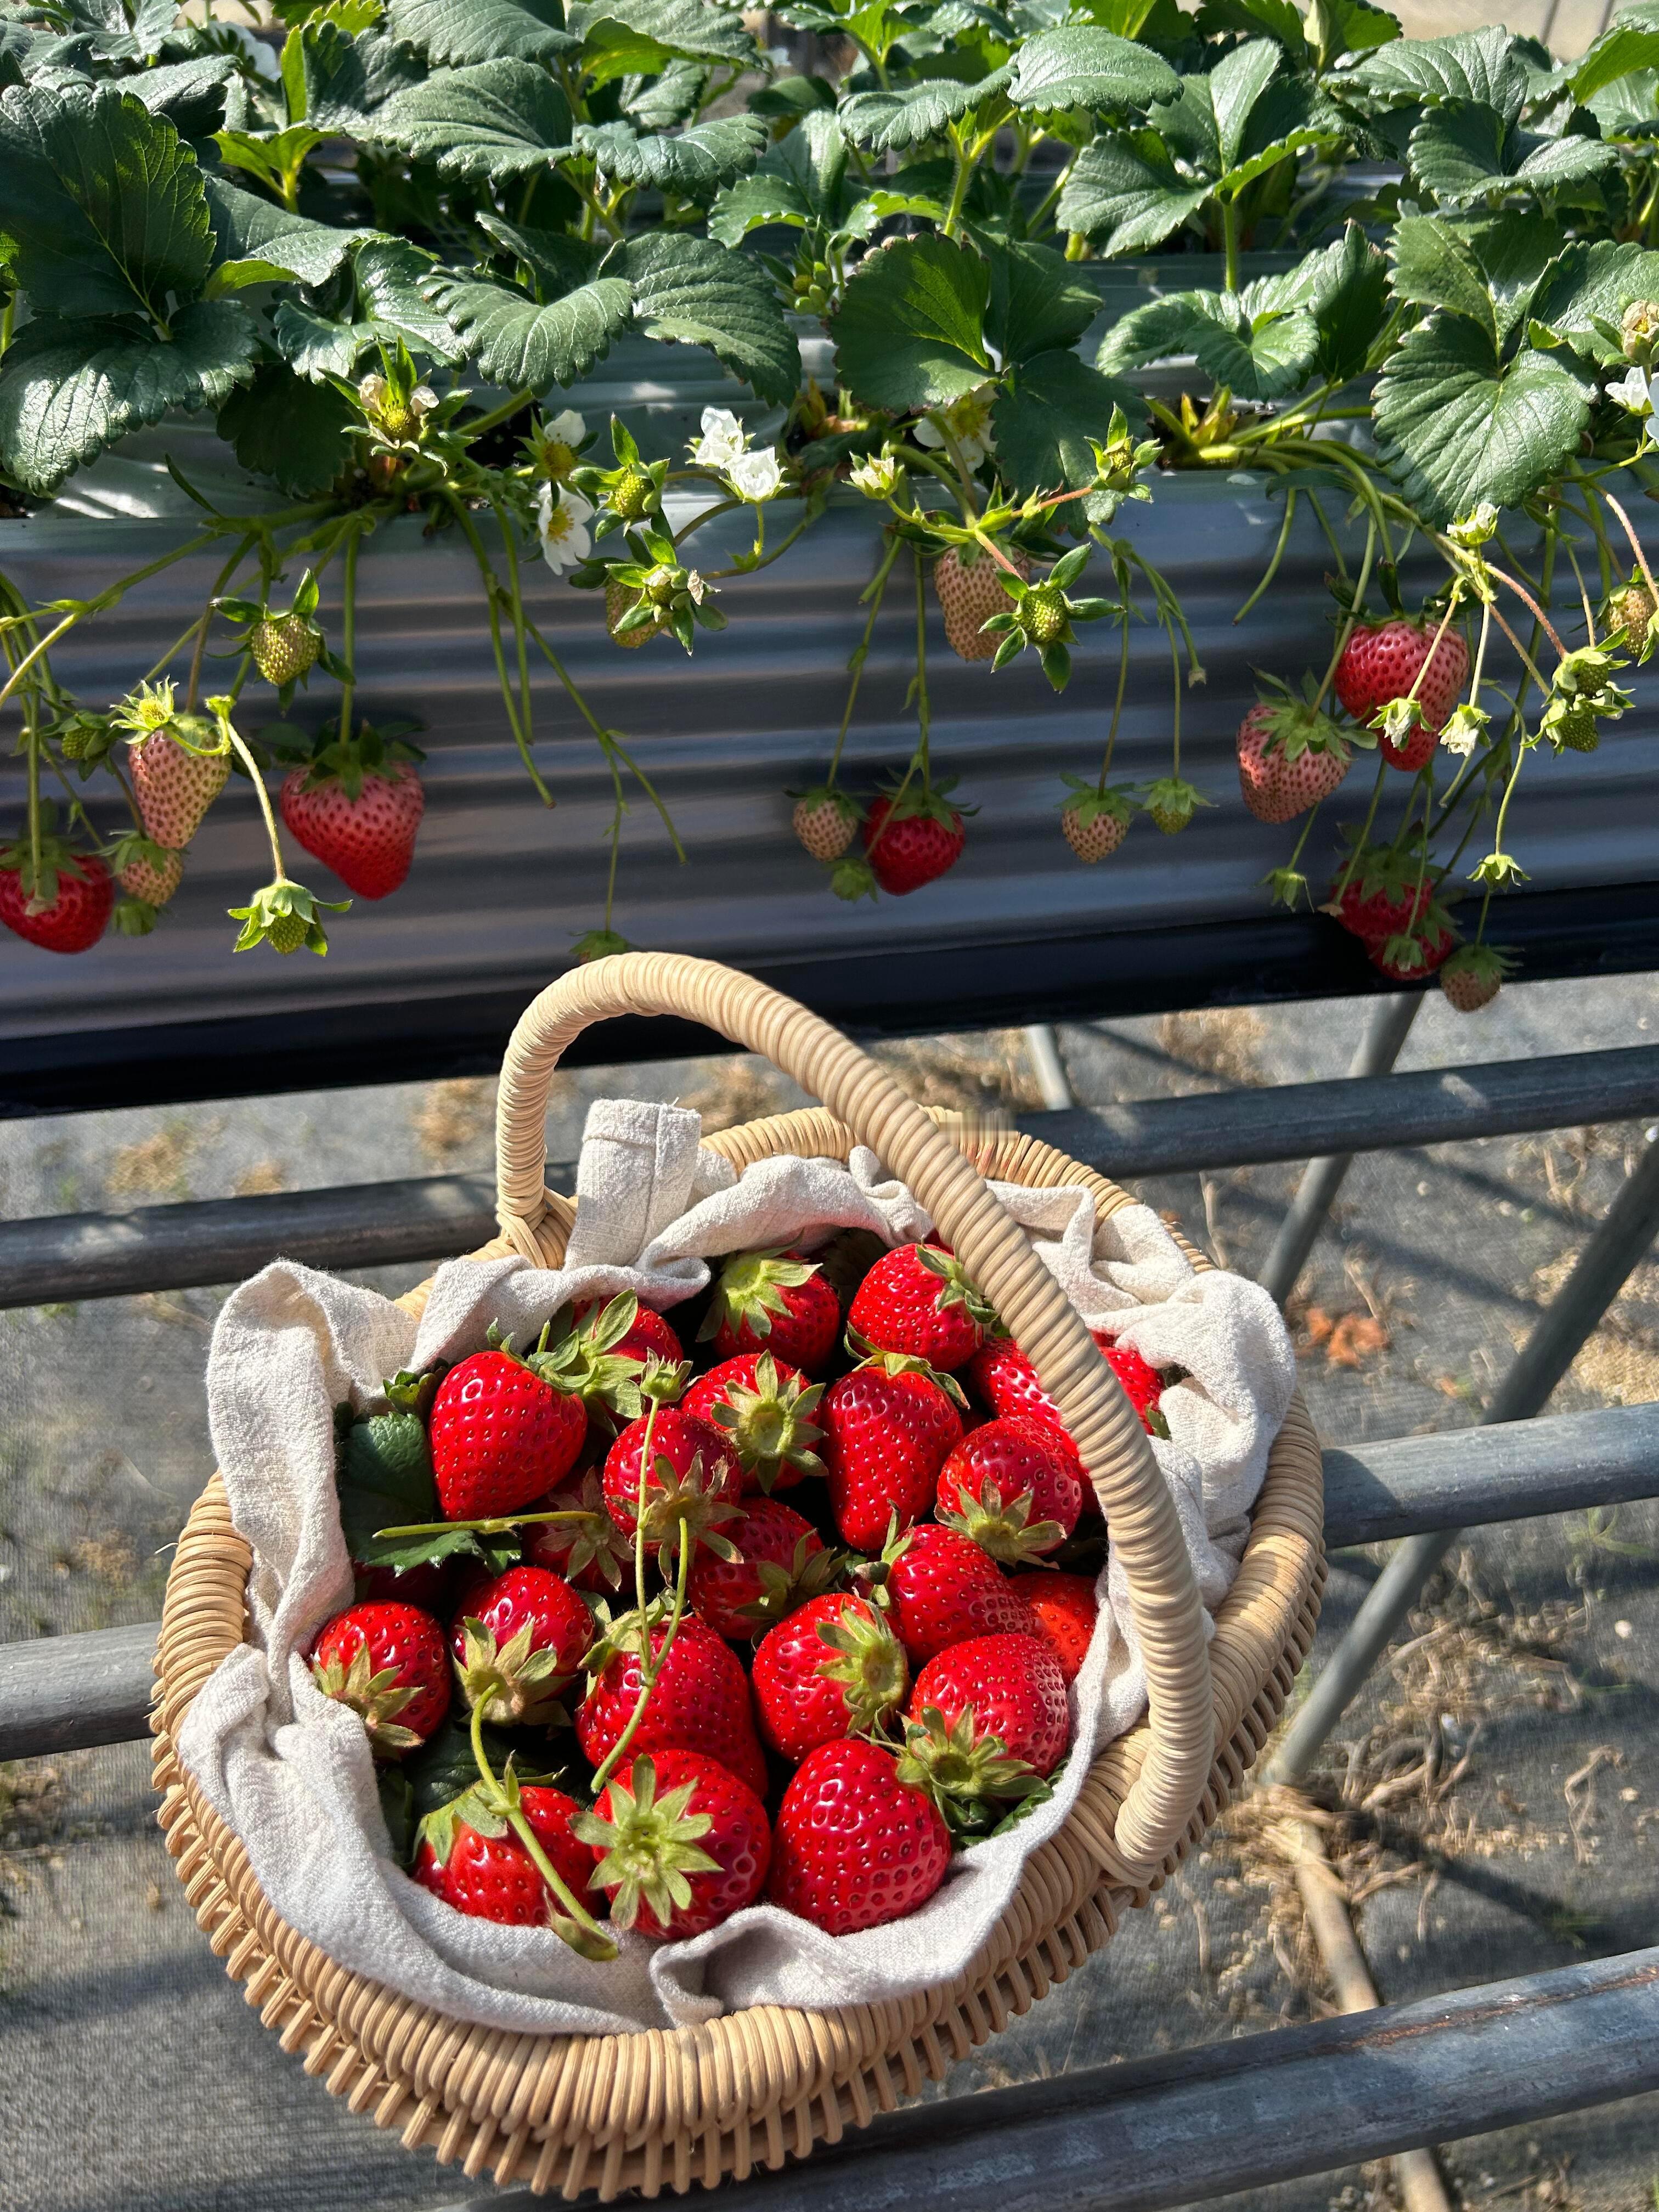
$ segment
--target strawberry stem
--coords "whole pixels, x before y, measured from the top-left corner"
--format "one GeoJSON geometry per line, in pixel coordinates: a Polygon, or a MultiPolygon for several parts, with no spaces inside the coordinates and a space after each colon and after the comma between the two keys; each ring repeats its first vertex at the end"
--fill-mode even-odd
{"type": "Polygon", "coordinates": [[[850,684],[825,787],[831,791],[836,787],[836,777],[876,623],[880,612],[890,576],[902,543],[896,533],[890,532],[888,547],[874,579],[864,595],[871,599],[870,611],[861,641],[848,659],[850,684]]]}
{"type": "Polygon", "coordinates": [[[1104,796],[1126,694],[1129,662],[1131,612],[1127,580],[1126,576],[1119,578],[1123,592],[1123,610],[1120,636],[1120,665],[1114,707],[1103,758],[1098,785],[1099,794],[1104,796]]]}
{"type": "Polygon", "coordinates": [[[1619,521],[1631,545],[1637,564],[1649,591],[1659,604],[1659,585],[1656,585],[1654,577],[1638,538],[1623,506],[1612,494],[1601,488],[1601,496],[1619,521]]]}
{"type": "Polygon", "coordinates": [[[246,743],[236,731],[222,702],[209,702],[216,708],[222,735],[240,758],[246,770],[259,805],[272,856],[274,871],[273,883],[279,884],[291,881],[286,872],[273,810],[262,772],[246,743]]]}
{"type": "Polygon", "coordinates": [[[1346,617],[1340,628],[1336,646],[1312,707],[1314,711],[1320,711],[1333,684],[1342,658],[1358,619],[1370,573],[1376,544],[1377,526],[1374,516],[1368,520],[1367,537],[1358,580],[1346,617]]]}
{"type": "Polygon", "coordinates": [[[343,659],[348,673],[342,688],[338,720],[338,743],[348,758],[355,686],[355,642],[356,567],[362,533],[355,531],[349,538],[345,548],[343,592],[343,659]]]}
{"type": "Polygon", "coordinates": [[[453,1530],[483,1534],[507,1533],[521,1526],[546,1524],[571,1521],[586,1521],[591,1516],[583,1510],[559,1510],[465,1520],[445,1520],[419,1524],[400,1524],[373,1531],[375,1540],[395,1540],[445,1534],[453,1530]]]}
{"type": "Polygon", "coordinates": [[[617,1944],[573,1894],[552,1865],[526,1815],[516,1805],[508,1803],[484,1751],[482,1733],[487,1699],[480,1698],[473,1705],[471,1729],[471,1746],[480,1776],[489,1793],[500,1801],[500,1811],[553,1895],[565,1909],[582,1940],[562,1924],[557,1916],[550,1915],[550,1924],[566,1943],[582,1955],[605,1962],[617,1957],[617,1944]]]}

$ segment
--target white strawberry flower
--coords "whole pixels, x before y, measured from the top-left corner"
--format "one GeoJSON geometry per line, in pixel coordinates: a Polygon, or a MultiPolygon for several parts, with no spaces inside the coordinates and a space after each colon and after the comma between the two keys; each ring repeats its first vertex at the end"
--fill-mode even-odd
{"type": "Polygon", "coordinates": [[[568,486],[556,488],[550,483],[544,483],[538,491],[537,503],[537,527],[544,559],[555,574],[589,556],[592,537],[587,527],[595,510],[583,496],[568,486]]]}
{"type": "Polygon", "coordinates": [[[942,448],[947,444],[947,431],[966,468],[976,467],[995,447],[990,420],[994,389],[988,384],[965,394],[943,408],[933,410],[913,425],[918,442],[927,448],[942,448]]]}
{"type": "Polygon", "coordinates": [[[784,482],[776,452],[769,449],[744,453],[726,470],[727,483],[738,496],[749,503],[762,504],[777,495],[784,482]]]}
{"type": "Polygon", "coordinates": [[[741,422],[730,410],[707,407],[701,416],[702,436],[690,444],[691,459],[701,465],[726,472],[746,453],[748,441],[741,422]]]}
{"type": "Polygon", "coordinates": [[[900,472],[896,458],[890,453],[884,453],[866,459],[849,471],[849,482],[868,499],[884,500],[890,496],[896,485],[900,472]]]}
{"type": "Polygon", "coordinates": [[[1608,382],[1604,388],[1607,398],[1636,416],[1645,418],[1654,412],[1653,386],[1648,374],[1638,366],[1632,365],[1621,379],[1608,382]]]}
{"type": "Polygon", "coordinates": [[[564,483],[578,464],[579,451],[586,434],[586,420],[579,411],[567,408],[542,425],[533,438],[536,465],[541,472],[555,482],[564,483]]]}

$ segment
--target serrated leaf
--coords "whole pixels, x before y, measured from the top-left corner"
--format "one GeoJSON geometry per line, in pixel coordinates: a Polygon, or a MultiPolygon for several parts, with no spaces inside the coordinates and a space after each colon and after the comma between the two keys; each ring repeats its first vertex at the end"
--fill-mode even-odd
{"type": "Polygon", "coordinates": [[[331,384],[305,381],[284,367],[269,364],[259,368],[251,383],[233,392],[218,410],[217,429],[232,445],[241,465],[252,473],[269,478],[291,496],[307,498],[328,489],[349,457],[344,435],[356,418],[347,398],[331,384]]]}
{"type": "Polygon", "coordinates": [[[1269,305],[1304,309],[1313,319],[1318,333],[1316,364],[1328,380],[1340,384],[1359,374],[1385,322],[1389,271],[1386,256],[1368,240],[1358,223],[1350,222],[1334,244],[1307,256],[1294,271],[1247,287],[1243,301],[1248,312],[1255,313],[1269,305]]]}
{"type": "Polygon", "coordinates": [[[757,264],[707,239],[659,234],[628,240],[605,264],[606,273],[623,273],[634,287],[635,322],[646,335],[658,339],[706,346],[763,398],[784,405],[793,399],[802,377],[799,344],[776,300],[770,279],[757,264]]]}
{"type": "Polygon", "coordinates": [[[1049,246],[1027,242],[987,241],[983,246],[991,269],[991,291],[984,324],[984,334],[1006,362],[1024,362],[1057,348],[1073,348],[1101,313],[1100,295],[1093,288],[1079,281],[1061,254],[1049,246]]]}
{"type": "Polygon", "coordinates": [[[902,87],[854,94],[844,101],[838,113],[842,127],[849,143],[878,154],[909,149],[939,137],[950,123],[1005,94],[1010,82],[1010,70],[1002,67],[973,84],[935,77],[902,87]]]}
{"type": "Polygon", "coordinates": [[[352,38],[325,23],[307,33],[302,49],[306,94],[306,119],[316,127],[358,138],[373,137],[372,124],[380,109],[404,89],[425,81],[426,67],[395,39],[373,30],[352,38]]]}
{"type": "Polygon", "coordinates": [[[416,159],[430,161],[444,178],[501,183],[550,168],[555,157],[570,151],[573,118],[564,94],[545,70],[523,60],[506,58],[462,68],[434,70],[426,81],[390,100],[376,118],[375,133],[416,159]]]}
{"type": "Polygon", "coordinates": [[[708,224],[708,235],[726,247],[736,247],[752,230],[775,224],[804,229],[817,218],[806,194],[792,177],[758,171],[720,194],[711,210],[708,224]]]}
{"type": "Polygon", "coordinates": [[[243,283],[291,278],[313,287],[325,283],[356,248],[376,234],[367,231],[336,229],[292,212],[216,176],[204,175],[202,181],[213,234],[213,270],[209,292],[217,295],[243,283]]]}
{"type": "Polygon", "coordinates": [[[623,101],[624,112],[642,131],[665,130],[696,117],[710,76],[707,66],[688,59],[676,59],[650,82],[623,101]]]}
{"type": "Polygon", "coordinates": [[[1221,59],[1204,81],[1212,110],[1215,137],[1223,174],[1238,166],[1253,111],[1285,59],[1281,47],[1270,39],[1249,40],[1221,59]]]}
{"type": "Polygon", "coordinates": [[[1614,22],[1595,40],[1571,70],[1570,83],[1575,100],[1586,103],[1597,93],[1635,72],[1659,69],[1659,24],[1626,21],[1614,22]]]}
{"type": "Polygon", "coordinates": [[[193,301],[175,313],[169,342],[122,323],[98,319],[69,320],[53,314],[41,314],[20,331],[0,364],[0,465],[11,480],[36,493],[49,493],[76,467],[133,430],[159,421],[172,409],[191,410],[218,402],[252,371],[257,341],[254,325],[240,302],[193,301]]]}
{"type": "Polygon", "coordinates": [[[210,231],[200,170],[173,125],[113,86],[65,85],[54,88],[15,86],[0,95],[0,163],[6,182],[0,201],[0,259],[8,260],[37,312],[90,316],[143,312],[163,318],[173,295],[191,299],[207,275],[211,256],[210,231]]]}
{"type": "Polygon", "coordinates": [[[544,391],[552,386],[568,386],[589,372],[631,321],[634,302],[633,287],[621,276],[602,276],[544,306],[496,284],[441,277],[432,285],[432,295],[488,380],[510,387],[544,391]]]}
{"type": "Polygon", "coordinates": [[[1572,134],[1550,139],[1508,127],[1494,109],[1470,103],[1447,100],[1430,112],[1412,132],[1409,143],[1410,167],[1419,183],[1445,207],[1456,208],[1524,188],[1541,194],[1601,172],[1617,162],[1616,149],[1595,137],[1572,134]]]}
{"type": "Polygon", "coordinates": [[[460,67],[504,58],[545,61],[573,48],[576,41],[562,27],[563,16],[557,0],[543,0],[543,4],[518,4],[518,0],[387,0],[386,25],[392,38],[411,45],[434,64],[460,67]]]}
{"type": "Polygon", "coordinates": [[[272,335],[278,350],[295,374],[314,382],[331,375],[349,376],[374,333],[368,323],[343,322],[323,315],[291,299],[278,303],[272,316],[272,335]]]}
{"type": "Polygon", "coordinates": [[[1180,82],[1168,64],[1147,48],[1091,25],[1068,25],[1040,33],[1022,47],[1014,64],[1008,95],[1017,106],[1048,112],[1079,107],[1091,111],[1145,108],[1176,98],[1180,82]]]}
{"type": "Polygon", "coordinates": [[[434,267],[430,258],[405,240],[371,239],[357,253],[354,265],[359,302],[371,325],[389,338],[401,337],[415,352],[448,364],[463,357],[445,318],[428,301],[422,286],[434,267]]]}
{"type": "Polygon", "coordinates": [[[1401,217],[1394,233],[1395,263],[1391,281],[1395,295],[1410,305],[1444,307],[1486,328],[1496,344],[1496,307],[1468,238],[1442,216],[1416,216],[1401,217]]]}
{"type": "Polygon", "coordinates": [[[836,348],[837,376],[864,404],[902,412],[944,404],[976,388],[994,373],[982,334],[991,283],[989,266],[976,252],[934,234],[894,241],[866,258],[849,280],[830,329],[836,348]]]}
{"type": "Polygon", "coordinates": [[[1132,313],[1108,333],[1098,356],[1102,369],[1120,370],[1190,351],[1214,378],[1242,398],[1257,400],[1284,397],[1306,383],[1319,356],[1320,333],[1314,316],[1304,307],[1258,306],[1253,313],[1243,299],[1196,290],[1164,298],[1132,313]]]}
{"type": "Polygon", "coordinates": [[[998,395],[992,416],[999,470],[1019,495],[1079,489],[1095,480],[1096,463],[1089,440],[1103,438],[1116,404],[1132,422],[1144,419],[1145,406],[1133,388],[1088,366],[1069,349],[1054,349],[1030,357],[1014,374],[1011,389],[998,395]]]}
{"type": "Polygon", "coordinates": [[[1056,220],[1062,229],[1103,240],[1105,254],[1114,257],[1149,251],[1159,245],[1202,205],[1211,191],[1207,183],[1191,184],[1176,171],[1157,131],[1149,130],[1130,133],[1112,133],[1097,138],[1080,153],[1058,204],[1056,220]]]}
{"type": "Polygon", "coordinates": [[[599,258],[599,250],[593,243],[537,227],[515,225],[486,210],[480,210],[476,219],[483,233],[529,272],[534,295],[542,303],[559,297],[588,278],[599,258]]]}
{"type": "Polygon", "coordinates": [[[120,81],[120,89],[137,98],[153,113],[165,116],[185,139],[205,139],[222,125],[227,87],[237,74],[234,62],[223,55],[210,54],[133,73],[120,81]]]}
{"type": "Polygon", "coordinates": [[[1634,301],[1659,297],[1659,253],[1636,244],[1607,240],[1569,248],[1546,277],[1529,305],[1529,313],[1581,353],[1608,362],[1621,359],[1620,352],[1595,329],[1598,320],[1617,327],[1625,309],[1634,301]]]}
{"type": "Polygon", "coordinates": [[[1309,60],[1309,50],[1300,11],[1291,0],[1204,0],[1197,18],[1200,34],[1214,31],[1241,33],[1247,38],[1263,32],[1281,46],[1293,64],[1300,66],[1309,60]]]}
{"type": "Polygon", "coordinates": [[[1588,420],[1593,385],[1560,358],[1525,348],[1509,365],[1501,367],[1487,331],[1461,318],[1443,313],[1407,335],[1377,382],[1373,416],[1379,447],[1409,497],[1431,521],[1449,521],[1485,500],[1501,508],[1514,506],[1550,480],[1575,453],[1588,420]]]}
{"type": "Polygon", "coordinates": [[[675,58],[751,64],[758,55],[755,43],[737,11],[706,3],[706,0],[597,0],[580,12],[583,58],[589,75],[599,83],[627,75],[654,75],[675,58]]]}
{"type": "Polygon", "coordinates": [[[708,204],[721,187],[732,185],[753,167],[768,144],[769,131],[762,119],[744,114],[703,122],[672,136],[642,136],[623,121],[577,127],[577,150],[591,155],[602,173],[617,181],[669,191],[696,203],[708,204]]]}
{"type": "Polygon", "coordinates": [[[1433,40],[1398,40],[1370,54],[1343,78],[1344,90],[1353,85],[1388,106],[1431,105],[1449,98],[1491,106],[1510,125],[1517,119],[1527,94],[1526,77],[1514,55],[1515,42],[1509,33],[1495,26],[1433,40]]]}

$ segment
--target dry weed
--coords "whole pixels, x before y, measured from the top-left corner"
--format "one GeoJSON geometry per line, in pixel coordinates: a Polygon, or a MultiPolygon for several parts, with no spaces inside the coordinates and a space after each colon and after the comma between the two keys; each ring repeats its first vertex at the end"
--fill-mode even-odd
{"type": "Polygon", "coordinates": [[[172,1121],[147,1138],[118,1148],[112,1155],[104,1181],[106,1194],[112,1199],[176,1200],[191,1197],[187,1168],[204,1136],[209,1133],[180,1119],[172,1121]]]}
{"type": "Polygon", "coordinates": [[[1173,1059],[1194,1070],[1233,1085],[1254,1085],[1262,1081],[1259,1049],[1267,1032],[1264,1020],[1251,1009],[1223,1007],[1168,1014],[1159,1023],[1158,1036],[1160,1048],[1173,1059]]]}
{"type": "MultiPolygon", "coordinates": [[[[477,1077],[447,1079],[431,1085],[410,1115],[411,1126],[423,1156],[435,1165],[453,1165],[465,1156],[479,1153],[493,1134],[496,1085],[494,1078],[477,1077]]],[[[556,1073],[554,1097],[562,1079],[556,1073]]]]}
{"type": "Polygon", "coordinates": [[[286,1175],[282,1164],[275,1159],[267,1158],[252,1164],[238,1177],[234,1186],[234,1194],[240,1197],[276,1194],[286,1188],[286,1175]]]}
{"type": "Polygon", "coordinates": [[[950,1034],[927,1038],[887,1041],[872,1047],[872,1053],[903,1091],[921,1104],[968,1111],[997,1106],[1012,1112],[1033,1111],[1042,1107],[1042,1097],[1023,1031],[1017,1028],[975,1033],[950,1034]]]}
{"type": "Polygon", "coordinates": [[[74,1564],[100,1580],[115,1587],[126,1587],[137,1574],[138,1564],[136,1550],[127,1537],[117,1530],[100,1535],[77,1538],[70,1553],[74,1564]]]}

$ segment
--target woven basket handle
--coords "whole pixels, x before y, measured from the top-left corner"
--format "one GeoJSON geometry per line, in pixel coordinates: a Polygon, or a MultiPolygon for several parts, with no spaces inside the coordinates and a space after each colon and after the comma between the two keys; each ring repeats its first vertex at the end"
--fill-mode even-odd
{"type": "Polygon", "coordinates": [[[812,1093],[914,1191],[1028,1356],[1065,1420],[1105,1512],[1127,1575],[1150,1695],[1151,1751],[1116,1819],[1115,1847],[1128,1866],[1147,1877],[1174,1848],[1200,1800],[1214,1755],[1214,1717],[1204,1619],[1171,1495],[1131,1405],[1075,1312],[1015,1224],[954,1143],[863,1052],[808,1010],[743,974],[708,961],[678,955],[630,953],[606,957],[570,972],[538,996],[517,1024],[505,1058],[497,1106],[498,1205],[502,1233],[517,1250],[544,1267],[556,1257],[538,1240],[550,1206],[544,1185],[546,1112],[550,1080],[564,1050],[591,1023],[617,1015],[672,1015],[692,1019],[765,1056],[812,1093]]]}

